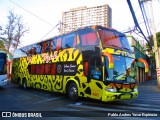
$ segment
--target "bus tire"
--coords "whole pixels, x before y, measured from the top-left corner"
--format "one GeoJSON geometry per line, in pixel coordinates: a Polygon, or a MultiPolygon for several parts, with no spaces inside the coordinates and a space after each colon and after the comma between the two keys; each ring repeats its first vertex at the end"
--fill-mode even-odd
{"type": "Polygon", "coordinates": [[[73,83],[70,83],[67,89],[67,94],[69,98],[70,99],[74,101],[78,100],[78,89],[76,83],[72,82],[73,83]]]}
{"type": "Polygon", "coordinates": [[[27,88],[27,82],[24,78],[23,82],[22,86],[24,87],[22,88],[26,90],[27,88]]]}
{"type": "Polygon", "coordinates": [[[19,77],[17,83],[20,89],[22,86],[20,78],[19,77]]]}

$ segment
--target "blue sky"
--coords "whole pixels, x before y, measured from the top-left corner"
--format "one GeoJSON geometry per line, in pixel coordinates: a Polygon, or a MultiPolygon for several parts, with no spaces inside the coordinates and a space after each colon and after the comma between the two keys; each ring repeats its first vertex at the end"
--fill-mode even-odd
{"type": "MultiPolygon", "coordinates": [[[[112,27],[120,31],[122,31],[134,26],[133,20],[126,0],[0,0],[0,25],[5,25],[6,22],[9,9],[14,9],[15,13],[23,16],[23,21],[28,25],[30,29],[29,33],[26,33],[24,37],[20,41],[25,45],[33,43],[41,40],[62,18],[62,12],[67,11],[68,11],[73,8],[84,6],[85,6],[89,7],[102,5],[107,4],[112,8],[112,27]],[[29,13],[24,10],[25,9],[29,11],[38,16],[44,20],[48,22],[48,23],[45,22],[41,20],[29,13]],[[24,9],[21,8],[11,2],[12,1],[20,6],[24,8],[24,9]]],[[[154,6],[154,15],[156,30],[160,32],[160,14],[156,14],[159,13],[156,11],[160,11],[160,2],[157,0],[153,0],[154,6]]],[[[131,0],[132,3],[135,11],[136,11],[137,19],[141,22],[143,22],[142,19],[139,6],[138,4],[138,0],[131,0]]],[[[56,27],[53,31],[44,38],[45,39],[55,36],[59,34],[57,29],[56,27]]]]}

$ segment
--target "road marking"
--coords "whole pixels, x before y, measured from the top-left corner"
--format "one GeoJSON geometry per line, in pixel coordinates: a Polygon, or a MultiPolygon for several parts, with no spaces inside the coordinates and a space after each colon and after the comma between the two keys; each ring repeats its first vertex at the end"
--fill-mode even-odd
{"type": "MultiPolygon", "coordinates": [[[[81,106],[75,104],[71,104],[67,105],[70,106],[82,108],[86,108],[96,110],[112,111],[116,111],[114,110],[119,111],[124,111],[129,110],[129,111],[133,110],[138,111],[136,110],[140,111],[138,110],[144,111],[148,111],[150,108],[149,104],[147,108],[146,106],[148,105],[145,106],[145,104],[139,104],[135,103],[136,106],[132,106],[135,105],[133,104],[130,106],[126,106],[128,107],[124,106],[113,105],[109,105],[105,106],[108,108],[101,108],[103,107],[99,106],[100,107],[94,106],[94,103],[93,106],[86,105],[84,104],[79,105],[81,106]],[[143,107],[140,107],[141,105],[143,107]],[[137,107],[138,105],[139,107],[137,107]]],[[[152,108],[152,111],[159,111],[159,108],[152,108]]]]}
{"type": "MultiPolygon", "coordinates": [[[[60,97],[56,97],[48,99],[48,98],[42,96],[36,95],[35,94],[22,91],[19,92],[23,93],[34,96],[39,97],[44,99],[46,100],[42,100],[34,103],[35,104],[37,104],[50,101],[59,99],[64,98],[64,96],[60,97]]],[[[32,98],[31,96],[30,98],[32,98]]],[[[18,90],[17,89],[17,91],[18,91],[18,90]]]]}
{"type": "Polygon", "coordinates": [[[22,91],[20,91],[16,90],[19,92],[23,93],[34,96],[39,97],[44,99],[48,99],[47,98],[42,96],[36,95],[35,94],[22,91]]]}
{"type": "Polygon", "coordinates": [[[17,98],[20,99],[30,99],[32,97],[28,96],[19,94],[18,96],[17,94],[17,98]]]}
{"type": "MultiPolygon", "coordinates": [[[[113,108],[104,108],[92,106],[89,106],[81,104],[80,107],[78,104],[78,106],[75,104],[69,104],[68,106],[74,107],[78,107],[83,109],[83,108],[95,110],[95,111],[98,110],[103,111],[101,110],[106,111],[115,111],[115,108],[111,109],[113,108]]],[[[116,109],[116,111],[126,111],[121,109],[120,110],[116,109]]]]}
{"type": "Polygon", "coordinates": [[[55,97],[53,98],[52,98],[40,101],[35,103],[36,104],[42,103],[45,102],[51,101],[63,98],[65,97],[55,97]]]}

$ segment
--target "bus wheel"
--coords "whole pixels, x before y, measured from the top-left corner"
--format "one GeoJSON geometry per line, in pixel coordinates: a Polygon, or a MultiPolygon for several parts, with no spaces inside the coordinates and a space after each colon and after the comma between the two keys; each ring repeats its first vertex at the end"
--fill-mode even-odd
{"type": "Polygon", "coordinates": [[[20,78],[19,77],[17,82],[19,87],[21,88],[22,87],[20,78]]]}
{"type": "Polygon", "coordinates": [[[26,80],[23,80],[23,89],[27,89],[27,84],[26,80]]]}
{"type": "Polygon", "coordinates": [[[77,86],[73,81],[70,85],[69,83],[69,86],[67,90],[67,94],[70,99],[76,101],[74,100],[78,100],[78,90],[77,86]]]}

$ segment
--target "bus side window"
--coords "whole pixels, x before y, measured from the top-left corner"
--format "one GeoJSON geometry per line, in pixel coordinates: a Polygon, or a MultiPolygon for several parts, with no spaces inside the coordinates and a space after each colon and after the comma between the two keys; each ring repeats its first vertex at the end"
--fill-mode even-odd
{"type": "Polygon", "coordinates": [[[100,56],[94,56],[92,57],[91,58],[90,65],[91,71],[90,72],[91,78],[100,80],[102,75],[102,72],[101,65],[102,67],[101,58],[100,56]]]}
{"type": "Polygon", "coordinates": [[[99,41],[98,43],[98,38],[95,31],[91,29],[82,30],[84,29],[80,30],[79,29],[78,33],[80,37],[81,44],[82,46],[86,46],[91,45],[89,46],[94,45],[98,45],[99,41]]]}
{"type": "Polygon", "coordinates": [[[59,38],[57,39],[56,50],[60,50],[61,48],[61,44],[62,38],[59,38]]]}
{"type": "Polygon", "coordinates": [[[45,64],[45,74],[50,74],[50,64],[45,64]]]}
{"type": "Polygon", "coordinates": [[[44,42],[42,44],[42,53],[45,53],[46,51],[46,44],[48,43],[44,42]]]}
{"type": "Polygon", "coordinates": [[[89,33],[87,36],[88,40],[88,45],[97,45],[98,40],[96,36],[95,32],[91,32],[93,33],[89,33]]]}
{"type": "Polygon", "coordinates": [[[31,52],[32,50],[32,55],[35,55],[36,53],[36,48],[34,47],[32,47],[31,52]]]}
{"type": "Polygon", "coordinates": [[[41,52],[41,46],[42,45],[38,44],[36,46],[36,54],[40,54],[41,52]]]}
{"type": "Polygon", "coordinates": [[[56,64],[54,63],[52,64],[51,65],[51,69],[50,73],[51,75],[55,75],[56,73],[56,64]]]}
{"type": "Polygon", "coordinates": [[[52,51],[56,50],[57,43],[57,39],[53,39],[51,42],[51,47],[52,51]]]}
{"type": "Polygon", "coordinates": [[[46,44],[46,52],[50,52],[50,41],[47,41],[46,44]]]}
{"type": "Polygon", "coordinates": [[[28,51],[28,55],[31,56],[32,54],[32,50],[30,48],[28,51]]]}
{"type": "Polygon", "coordinates": [[[74,44],[75,40],[76,42],[76,34],[74,33],[69,33],[71,34],[64,35],[63,38],[62,42],[62,46],[63,50],[65,48],[70,48],[74,47],[75,42],[74,44]]]}
{"type": "Polygon", "coordinates": [[[50,49],[49,47],[50,51],[52,51],[53,43],[53,41],[50,41],[50,49]]]}
{"type": "Polygon", "coordinates": [[[36,72],[36,65],[31,65],[31,74],[35,74],[36,72]]]}

